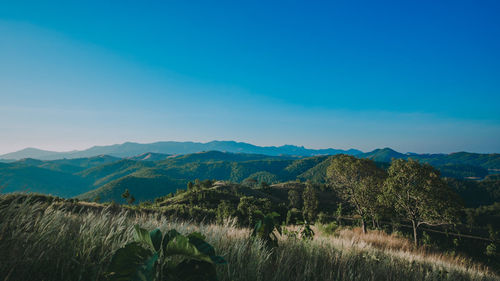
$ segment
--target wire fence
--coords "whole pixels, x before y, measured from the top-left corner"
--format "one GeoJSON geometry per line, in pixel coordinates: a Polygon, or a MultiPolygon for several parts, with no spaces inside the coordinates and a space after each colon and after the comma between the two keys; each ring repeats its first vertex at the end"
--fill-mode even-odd
{"type": "MultiPolygon", "coordinates": [[[[429,228],[421,227],[419,229],[423,231],[430,232],[452,236],[462,238],[472,239],[492,242],[496,241],[494,239],[478,236],[466,234],[458,233],[451,232],[433,229],[429,228]]],[[[382,224],[387,225],[406,228],[413,229],[412,225],[403,224],[399,223],[394,223],[387,221],[377,221],[382,224]]],[[[339,219],[346,220],[354,221],[358,221],[361,219],[352,217],[345,217],[343,216],[339,219]]]]}

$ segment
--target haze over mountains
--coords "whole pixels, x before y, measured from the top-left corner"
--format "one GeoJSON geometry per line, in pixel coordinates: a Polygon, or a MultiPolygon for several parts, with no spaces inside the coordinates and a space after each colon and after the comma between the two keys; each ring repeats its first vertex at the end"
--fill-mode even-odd
{"type": "Polygon", "coordinates": [[[34,148],[28,148],[15,152],[0,155],[0,159],[13,160],[19,160],[25,158],[32,158],[42,160],[53,160],[66,158],[68,159],[90,157],[101,155],[106,155],[123,158],[136,156],[144,153],[177,154],[186,154],[207,151],[219,151],[237,153],[262,154],[273,156],[283,155],[304,156],[327,155],[333,155],[342,153],[346,154],[355,155],[363,152],[355,149],[343,150],[330,148],[326,149],[309,149],[302,146],[289,145],[277,146],[258,146],[243,142],[227,141],[213,141],[205,143],[193,142],[186,142],[164,141],[154,143],[144,144],[129,142],[106,146],[95,146],[85,150],[79,151],[59,152],[47,151],[34,148]]]}

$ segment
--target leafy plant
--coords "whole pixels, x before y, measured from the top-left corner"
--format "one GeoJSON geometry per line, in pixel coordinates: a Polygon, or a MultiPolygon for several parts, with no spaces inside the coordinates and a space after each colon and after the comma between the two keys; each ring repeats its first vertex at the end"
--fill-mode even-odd
{"type": "Polygon", "coordinates": [[[293,239],[294,240],[298,239],[299,233],[298,231],[290,230],[286,229],[288,228],[283,228],[282,230],[284,235],[289,239],[293,239]]]}
{"type": "Polygon", "coordinates": [[[217,280],[215,266],[215,264],[224,264],[227,262],[221,257],[215,255],[215,251],[213,247],[205,241],[205,237],[196,231],[186,236],[178,233],[174,228],[163,235],[158,228],[150,232],[136,225],[134,235],[134,241],[117,250],[112,257],[108,276],[110,280],[135,280],[140,281],[167,280],[204,280],[208,281],[217,280]]]}
{"type": "Polygon", "coordinates": [[[301,238],[304,240],[312,240],[315,234],[315,233],[311,228],[308,222],[306,221],[300,233],[301,238]]]}
{"type": "Polygon", "coordinates": [[[253,231],[250,237],[256,237],[262,239],[268,247],[278,247],[278,238],[274,232],[276,230],[282,236],[282,232],[281,227],[277,219],[280,215],[275,212],[271,212],[273,213],[269,213],[256,223],[253,231]]]}

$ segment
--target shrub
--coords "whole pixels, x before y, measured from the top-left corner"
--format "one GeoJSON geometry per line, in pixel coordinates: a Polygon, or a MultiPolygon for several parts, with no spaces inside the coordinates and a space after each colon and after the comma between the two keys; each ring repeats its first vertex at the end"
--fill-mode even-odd
{"type": "Polygon", "coordinates": [[[198,232],[194,232],[186,236],[182,235],[173,229],[163,235],[158,228],[150,232],[136,225],[134,235],[135,241],[127,244],[123,247],[117,250],[113,256],[109,268],[109,280],[135,280],[140,281],[167,280],[217,280],[216,276],[216,272],[214,264],[221,264],[226,262],[223,258],[215,255],[215,250],[211,245],[205,242],[205,237],[198,232]]]}

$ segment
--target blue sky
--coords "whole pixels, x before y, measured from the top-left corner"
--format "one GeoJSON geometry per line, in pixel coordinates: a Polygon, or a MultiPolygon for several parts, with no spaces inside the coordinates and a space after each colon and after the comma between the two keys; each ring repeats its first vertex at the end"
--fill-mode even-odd
{"type": "Polygon", "coordinates": [[[316,148],[357,148],[365,151],[388,146],[403,152],[500,152],[500,3],[495,1],[349,1],[167,1],[18,1],[0,1],[0,154],[31,146],[60,151],[128,141],[149,142],[164,140],[236,140],[262,145],[296,144],[316,148]]]}

